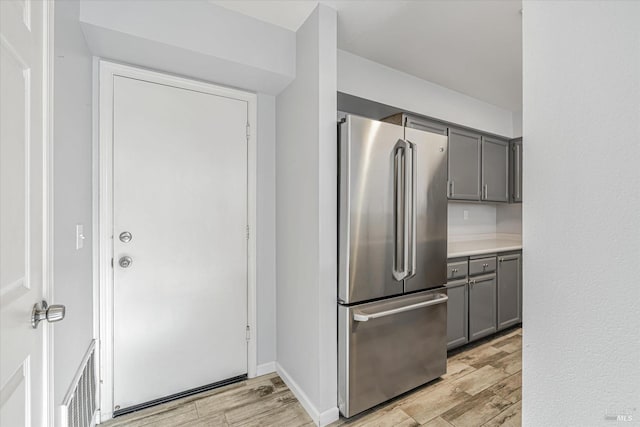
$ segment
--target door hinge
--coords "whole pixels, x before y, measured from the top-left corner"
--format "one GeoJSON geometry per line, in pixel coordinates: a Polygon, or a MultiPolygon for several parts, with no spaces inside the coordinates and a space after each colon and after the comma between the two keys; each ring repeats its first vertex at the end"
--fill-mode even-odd
{"type": "Polygon", "coordinates": [[[113,263],[114,259],[112,257],[111,259],[111,267],[113,270],[113,263]]]}
{"type": "Polygon", "coordinates": [[[250,125],[248,122],[246,125],[246,136],[248,140],[250,137],[250,125]]]}
{"type": "Polygon", "coordinates": [[[250,327],[248,324],[246,327],[246,341],[250,341],[251,337],[250,331],[250,327]]]}
{"type": "Polygon", "coordinates": [[[250,236],[250,229],[248,224],[246,227],[246,239],[249,240],[250,236]]]}

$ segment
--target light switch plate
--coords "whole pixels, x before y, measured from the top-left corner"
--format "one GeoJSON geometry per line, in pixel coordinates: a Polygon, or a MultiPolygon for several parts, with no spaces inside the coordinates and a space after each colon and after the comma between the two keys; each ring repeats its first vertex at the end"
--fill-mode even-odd
{"type": "Polygon", "coordinates": [[[464,220],[468,220],[469,218],[469,211],[467,210],[463,210],[463,218],[464,220]]]}
{"type": "Polygon", "coordinates": [[[83,225],[81,224],[77,224],[76,227],[76,250],[79,250],[83,248],[84,244],[85,237],[84,234],[83,225]]]}

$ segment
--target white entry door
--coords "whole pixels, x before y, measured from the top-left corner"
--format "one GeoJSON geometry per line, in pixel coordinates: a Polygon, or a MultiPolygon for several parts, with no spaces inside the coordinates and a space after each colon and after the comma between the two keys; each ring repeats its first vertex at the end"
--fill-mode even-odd
{"type": "Polygon", "coordinates": [[[46,2],[4,1],[0,2],[0,426],[41,426],[47,423],[47,398],[44,366],[44,339],[46,326],[32,327],[30,318],[34,304],[41,302],[48,277],[45,263],[48,256],[44,227],[47,221],[47,212],[45,203],[47,179],[45,149],[48,137],[46,100],[48,52],[46,44],[48,37],[47,27],[48,15],[46,2]]]}
{"type": "Polygon", "coordinates": [[[113,76],[113,83],[113,326],[114,412],[120,411],[247,373],[247,139],[248,105],[245,101],[123,76],[113,76]]]}

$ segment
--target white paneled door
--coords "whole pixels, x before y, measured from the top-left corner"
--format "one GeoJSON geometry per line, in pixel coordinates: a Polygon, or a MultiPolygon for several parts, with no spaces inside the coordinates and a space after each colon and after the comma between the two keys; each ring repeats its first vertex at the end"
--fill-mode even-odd
{"type": "Polygon", "coordinates": [[[47,424],[45,366],[47,359],[44,352],[46,324],[34,329],[31,324],[31,314],[34,304],[41,302],[48,281],[47,266],[48,253],[46,236],[47,212],[47,169],[48,114],[46,93],[48,85],[48,5],[43,1],[11,1],[1,0],[0,5],[0,426],[41,426],[47,424]]]}
{"type": "Polygon", "coordinates": [[[113,81],[113,405],[115,412],[247,373],[247,139],[248,105],[247,101],[115,74],[113,81]]]}

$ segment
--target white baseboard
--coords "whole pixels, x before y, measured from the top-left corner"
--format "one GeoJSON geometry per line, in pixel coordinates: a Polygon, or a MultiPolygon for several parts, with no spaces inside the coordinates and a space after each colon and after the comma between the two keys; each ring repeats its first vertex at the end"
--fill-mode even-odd
{"type": "Polygon", "coordinates": [[[317,409],[311,402],[307,395],[304,392],[282,367],[280,364],[276,363],[276,371],[284,382],[292,392],[317,426],[323,427],[339,419],[339,411],[337,407],[331,408],[321,413],[317,409]]]}
{"type": "Polygon", "coordinates": [[[273,361],[272,362],[268,362],[263,364],[258,365],[256,369],[256,376],[260,376],[276,372],[276,363],[277,362],[273,361]]]}
{"type": "Polygon", "coordinates": [[[339,407],[334,407],[322,412],[319,416],[319,421],[318,425],[321,427],[327,426],[335,421],[339,420],[340,415],[339,414],[339,407]]]}

